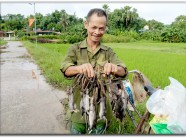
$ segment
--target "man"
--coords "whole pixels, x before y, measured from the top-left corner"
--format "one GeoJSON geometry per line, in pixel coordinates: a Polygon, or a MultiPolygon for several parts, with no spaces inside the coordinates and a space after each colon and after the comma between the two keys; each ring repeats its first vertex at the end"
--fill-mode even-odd
{"type": "MultiPolygon", "coordinates": [[[[100,41],[106,29],[107,21],[107,16],[105,12],[101,9],[94,8],[96,9],[91,9],[87,15],[87,19],[84,23],[84,27],[86,28],[88,36],[85,40],[81,42],[70,47],[69,51],[68,51],[67,55],[62,63],[61,70],[65,77],[73,77],[78,74],[82,74],[86,75],[91,78],[95,76],[94,69],[98,66],[102,66],[104,74],[115,74],[116,76],[125,77],[127,73],[127,69],[125,65],[118,59],[116,55],[111,48],[105,46],[100,43],[100,41]]],[[[86,128],[85,119],[83,118],[82,117],[81,113],[77,112],[78,113],[72,113],[71,118],[72,124],[71,133],[76,134],[81,134],[86,133],[86,128]]],[[[101,122],[98,122],[96,126],[100,126],[100,128],[96,127],[95,129],[99,129],[99,133],[97,130],[92,132],[100,134],[102,133],[104,129],[105,123],[101,122]]],[[[75,91],[74,99],[78,109],[79,109],[80,97],[80,93],[76,92],[75,91]]],[[[111,113],[107,112],[107,116],[109,119],[112,115],[111,113]]]]}

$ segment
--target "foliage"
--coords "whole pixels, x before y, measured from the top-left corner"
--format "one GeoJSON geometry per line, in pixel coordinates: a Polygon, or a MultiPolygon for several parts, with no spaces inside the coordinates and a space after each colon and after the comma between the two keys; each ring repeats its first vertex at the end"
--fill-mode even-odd
{"type": "Polygon", "coordinates": [[[164,24],[153,19],[154,20],[151,20],[147,21],[147,25],[148,25],[150,30],[152,30],[156,29],[161,30],[164,26],[164,24]]]}
{"type": "MultiPolygon", "coordinates": [[[[103,8],[108,15],[108,25],[105,33],[110,35],[106,35],[103,39],[104,43],[105,42],[129,42],[142,39],[159,41],[166,42],[186,42],[186,16],[182,15],[178,16],[172,24],[168,25],[164,25],[164,24],[153,19],[148,21],[140,17],[136,9],[126,5],[126,6],[119,9],[116,9],[112,12],[107,4],[103,4],[103,8]],[[148,29],[145,29],[144,26],[148,26],[148,29]],[[107,39],[110,37],[112,40],[107,39]]],[[[66,35],[62,35],[63,38],[58,40],[58,43],[72,43],[77,42],[83,39],[87,36],[86,30],[84,27],[82,18],[78,18],[75,13],[73,15],[69,15],[64,9],[60,11],[56,10],[55,11],[44,16],[40,13],[36,13],[36,28],[43,30],[49,30],[59,32],[66,35]]],[[[6,31],[16,31],[19,38],[25,35],[19,30],[25,31],[26,35],[27,31],[30,36],[36,35],[30,30],[33,30],[35,26],[28,27],[28,18],[33,18],[35,15],[31,15],[25,18],[23,15],[17,14],[8,14],[4,16],[0,16],[1,30],[6,31]]]]}
{"type": "Polygon", "coordinates": [[[0,41],[0,46],[2,46],[6,44],[8,42],[0,39],[1,43],[0,41]]]}
{"type": "Polygon", "coordinates": [[[106,34],[105,34],[102,39],[101,41],[107,43],[113,43],[113,42],[117,43],[128,42],[132,42],[136,40],[133,38],[133,37],[121,35],[117,36],[106,34]]]}
{"type": "Polygon", "coordinates": [[[157,41],[161,41],[161,31],[157,29],[153,29],[155,30],[148,30],[142,33],[141,34],[141,39],[152,40],[157,41]]]}
{"type": "Polygon", "coordinates": [[[112,34],[105,34],[102,39],[102,42],[110,43],[110,42],[112,43],[117,42],[115,43],[119,42],[117,43],[126,42],[133,42],[137,40],[139,40],[140,35],[135,31],[123,31],[125,32],[117,30],[116,31],[111,33],[112,34]],[[114,34],[116,35],[111,35],[114,34]]]}
{"type": "Polygon", "coordinates": [[[110,9],[108,5],[106,4],[105,4],[102,6],[107,15],[107,17],[110,13],[110,9]]]}
{"type": "Polygon", "coordinates": [[[111,13],[110,13],[108,25],[110,29],[119,29],[123,31],[133,29],[133,30],[137,30],[137,28],[135,28],[134,24],[136,24],[139,16],[136,9],[129,6],[125,6],[125,7],[120,9],[116,9],[111,13]]]}
{"type": "Polygon", "coordinates": [[[66,38],[67,42],[72,44],[75,43],[82,41],[84,38],[82,38],[77,34],[73,34],[75,35],[70,36],[72,35],[68,35],[66,38]]]}
{"type": "Polygon", "coordinates": [[[151,40],[158,41],[166,42],[175,43],[186,42],[186,31],[182,28],[181,28],[174,26],[165,26],[167,27],[163,27],[160,31],[159,29],[149,30],[146,31],[141,33],[141,39],[151,40]]]}
{"type": "Polygon", "coordinates": [[[172,26],[178,28],[182,28],[183,31],[186,31],[186,15],[181,15],[177,17],[176,17],[175,21],[171,24],[172,26]]]}
{"type": "Polygon", "coordinates": [[[19,38],[23,37],[24,35],[25,37],[25,32],[21,30],[17,30],[19,31],[16,31],[16,36],[19,38]]]}
{"type": "Polygon", "coordinates": [[[24,26],[24,16],[20,14],[15,14],[17,15],[12,14],[8,14],[4,17],[5,19],[3,22],[5,23],[4,30],[8,31],[11,30],[21,30],[24,26]]]}
{"type": "Polygon", "coordinates": [[[172,42],[177,43],[182,42],[186,42],[186,31],[183,30],[185,29],[178,28],[173,26],[171,27],[167,27],[162,30],[161,37],[161,41],[166,42],[172,42]]]}
{"type": "Polygon", "coordinates": [[[178,16],[175,20],[171,25],[171,27],[174,28],[172,29],[177,31],[174,33],[178,33],[177,34],[180,39],[179,43],[180,42],[186,42],[186,16],[185,15],[182,15],[178,16]]]}

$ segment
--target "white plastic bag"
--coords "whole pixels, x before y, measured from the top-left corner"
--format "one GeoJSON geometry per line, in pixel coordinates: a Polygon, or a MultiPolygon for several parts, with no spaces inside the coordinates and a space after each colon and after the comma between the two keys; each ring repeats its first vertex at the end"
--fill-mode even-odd
{"type": "Polygon", "coordinates": [[[166,100],[165,101],[166,97],[166,93],[162,90],[160,89],[158,90],[154,93],[151,95],[146,104],[146,106],[149,112],[155,115],[168,115],[167,106],[168,106],[166,100]]]}
{"type": "Polygon", "coordinates": [[[168,129],[172,131],[173,133],[178,134],[186,134],[186,94],[186,90],[184,86],[176,80],[173,78],[169,77],[170,82],[171,82],[169,86],[166,86],[164,90],[161,90],[161,89],[157,91],[153,94],[151,95],[146,104],[146,106],[150,113],[154,114],[155,115],[164,115],[164,116],[168,115],[167,122],[168,129]]]}

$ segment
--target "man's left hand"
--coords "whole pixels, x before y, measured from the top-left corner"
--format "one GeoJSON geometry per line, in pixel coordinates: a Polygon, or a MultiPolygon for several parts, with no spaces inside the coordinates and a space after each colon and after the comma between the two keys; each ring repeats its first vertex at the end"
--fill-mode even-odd
{"type": "Polygon", "coordinates": [[[118,70],[118,66],[114,64],[110,63],[106,63],[104,66],[104,73],[108,75],[112,73],[115,74],[118,70]]]}

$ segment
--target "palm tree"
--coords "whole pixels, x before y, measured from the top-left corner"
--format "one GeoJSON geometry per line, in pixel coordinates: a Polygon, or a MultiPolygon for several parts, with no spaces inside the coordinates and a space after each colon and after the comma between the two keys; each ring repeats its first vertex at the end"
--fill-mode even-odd
{"type": "Polygon", "coordinates": [[[130,6],[126,6],[120,10],[122,10],[122,15],[121,20],[122,20],[125,27],[126,28],[128,28],[130,26],[131,22],[137,19],[138,17],[137,10],[135,8],[131,10],[131,7],[130,6]]]}
{"type": "Polygon", "coordinates": [[[108,5],[106,4],[104,4],[102,8],[103,8],[107,15],[110,13],[110,9],[108,5]]]}
{"type": "Polygon", "coordinates": [[[60,14],[61,12],[60,24],[63,26],[64,30],[65,32],[66,30],[66,29],[69,24],[69,16],[66,12],[65,10],[61,10],[60,14]]]}
{"type": "Polygon", "coordinates": [[[127,28],[129,23],[131,19],[131,10],[130,12],[131,7],[129,6],[125,6],[123,10],[125,15],[125,27],[127,28]]]}

